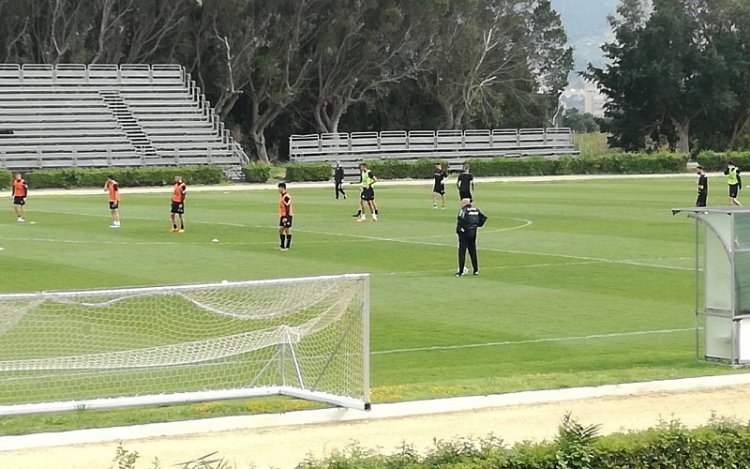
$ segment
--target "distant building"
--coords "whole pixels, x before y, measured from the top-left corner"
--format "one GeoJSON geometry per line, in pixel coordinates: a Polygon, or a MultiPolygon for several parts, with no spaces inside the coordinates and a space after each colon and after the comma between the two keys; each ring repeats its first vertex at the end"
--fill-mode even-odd
{"type": "Polygon", "coordinates": [[[600,93],[595,84],[589,81],[586,81],[584,86],[583,95],[583,112],[591,114],[596,117],[604,117],[604,105],[606,101],[605,96],[600,93]]]}
{"type": "Polygon", "coordinates": [[[606,97],[600,93],[595,84],[589,81],[586,81],[583,88],[569,88],[564,90],[561,99],[566,109],[577,109],[582,113],[589,113],[596,117],[604,117],[604,105],[606,101],[606,97]]]}

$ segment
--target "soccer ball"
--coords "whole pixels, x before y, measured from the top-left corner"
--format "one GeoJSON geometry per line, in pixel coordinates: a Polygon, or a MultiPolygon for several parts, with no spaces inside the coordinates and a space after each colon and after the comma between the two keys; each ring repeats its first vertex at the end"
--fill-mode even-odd
{"type": "Polygon", "coordinates": [[[468,268],[465,266],[464,265],[463,272],[461,272],[465,275],[469,272],[468,268]]]}
{"type": "Polygon", "coordinates": [[[221,284],[227,284],[230,282],[227,280],[223,280],[222,279],[221,284]]]}
{"type": "Polygon", "coordinates": [[[219,239],[214,238],[214,239],[211,240],[212,243],[219,243],[219,239]]]}

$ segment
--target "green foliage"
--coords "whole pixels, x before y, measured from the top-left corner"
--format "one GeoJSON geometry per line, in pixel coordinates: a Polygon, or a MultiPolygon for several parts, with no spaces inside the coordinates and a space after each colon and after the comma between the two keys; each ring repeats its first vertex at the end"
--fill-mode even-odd
{"type": "Polygon", "coordinates": [[[501,157],[490,159],[469,159],[472,174],[476,176],[527,176],[550,175],[587,174],[662,174],[684,172],[686,163],[686,157],[671,153],[652,154],[626,154],[625,153],[587,157],[576,157],[566,156],[555,158],[532,157],[528,158],[513,158],[501,157]]]}
{"type": "Polygon", "coordinates": [[[225,177],[222,168],[214,166],[193,166],[191,167],[152,167],[114,168],[87,169],[83,168],[71,168],[33,171],[27,174],[26,178],[31,188],[66,188],[95,187],[102,186],[108,175],[112,175],[122,187],[157,186],[169,185],[173,182],[176,175],[181,175],[188,184],[216,184],[224,181],[225,177]]]}
{"type": "Polygon", "coordinates": [[[443,161],[427,159],[421,159],[414,163],[397,160],[374,161],[368,162],[368,168],[372,171],[374,175],[380,179],[428,179],[433,176],[435,169],[435,164],[439,163],[443,165],[443,169],[447,170],[448,166],[447,162],[443,161]]]}
{"type": "Polygon", "coordinates": [[[572,419],[571,414],[567,413],[559,427],[557,441],[558,449],[555,454],[555,458],[557,465],[560,469],[587,468],[592,467],[592,463],[594,458],[594,450],[593,445],[597,439],[598,425],[585,426],[572,419]]]}
{"type": "Polygon", "coordinates": [[[12,180],[13,176],[11,172],[9,170],[1,169],[0,170],[0,189],[6,189],[10,187],[12,180]]]}
{"type": "Polygon", "coordinates": [[[611,144],[629,151],[656,150],[665,144],[683,153],[690,153],[691,145],[699,149],[714,149],[737,148],[740,131],[750,116],[750,85],[745,78],[750,54],[750,4],[746,2],[706,2],[703,8],[697,8],[688,0],[673,0],[653,2],[653,9],[645,9],[645,3],[637,0],[623,0],[610,22],[615,34],[614,40],[602,47],[610,65],[601,68],[589,65],[586,77],[595,81],[609,100],[606,113],[612,120],[607,130],[612,133],[611,144]]]}
{"type": "Polygon", "coordinates": [[[562,126],[571,128],[575,133],[594,133],[599,132],[600,129],[595,117],[589,113],[582,113],[578,111],[579,110],[574,108],[567,111],[563,117],[562,122],[562,126]]]}
{"type": "Polygon", "coordinates": [[[707,170],[705,171],[723,171],[729,161],[733,162],[742,170],[746,171],[750,170],[750,151],[738,152],[732,152],[720,153],[709,151],[703,151],[698,154],[695,160],[707,170]]]}
{"type": "Polygon", "coordinates": [[[695,430],[687,430],[676,421],[644,432],[598,437],[598,425],[583,426],[566,414],[560,427],[557,439],[552,443],[524,443],[509,448],[499,439],[486,439],[476,442],[465,440],[450,442],[436,442],[436,447],[424,456],[417,455],[406,446],[399,452],[389,456],[354,449],[350,455],[338,455],[322,460],[308,459],[297,467],[301,469],[322,469],[326,468],[349,469],[361,468],[382,469],[397,467],[416,469],[426,469],[439,467],[459,469],[588,469],[659,468],[690,469],[745,467],[750,456],[750,426],[728,422],[713,423],[695,430]]]}
{"type": "Polygon", "coordinates": [[[263,183],[267,182],[270,176],[271,170],[271,166],[267,164],[259,163],[254,163],[249,165],[248,165],[243,168],[243,173],[246,181],[253,183],[263,183]]]}
{"type": "Polygon", "coordinates": [[[579,156],[584,157],[589,157],[610,154],[620,152],[616,149],[610,148],[607,143],[607,134],[600,132],[596,132],[594,133],[577,133],[573,135],[573,142],[575,146],[579,151],[579,156]]]}
{"type": "Polygon", "coordinates": [[[285,180],[290,182],[307,181],[327,181],[331,179],[332,171],[331,166],[325,163],[314,163],[310,164],[291,164],[286,166],[286,175],[285,180]]]}
{"type": "Polygon", "coordinates": [[[136,469],[136,463],[140,456],[137,451],[132,451],[125,449],[120,443],[116,449],[116,454],[113,460],[116,464],[116,469],[136,469]]]}

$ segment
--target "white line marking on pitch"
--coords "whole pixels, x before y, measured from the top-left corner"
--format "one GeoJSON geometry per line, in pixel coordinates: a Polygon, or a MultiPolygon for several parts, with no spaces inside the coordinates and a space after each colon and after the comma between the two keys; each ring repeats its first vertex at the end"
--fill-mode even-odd
{"type": "MultiPolygon", "coordinates": [[[[524,251],[481,247],[483,251],[554,257],[602,263],[629,265],[674,270],[694,271],[694,267],[683,267],[649,263],[642,262],[634,260],[617,260],[602,258],[551,253],[544,253],[524,251]]],[[[375,241],[381,241],[407,244],[424,245],[440,247],[448,247],[455,248],[455,244],[451,244],[420,241],[401,238],[391,238],[342,233],[336,233],[302,229],[296,228],[296,232],[316,234],[328,236],[345,237],[350,237],[375,241]]],[[[267,225],[246,225],[233,223],[213,222],[202,222],[217,225],[232,226],[240,228],[251,228],[272,229],[278,227],[267,225]]],[[[510,219],[523,220],[525,224],[515,227],[507,228],[502,230],[508,231],[512,229],[519,229],[529,226],[534,222],[525,219],[506,217],[510,219]]],[[[42,212],[45,213],[55,213],[90,216],[99,216],[101,215],[67,212],[42,212]]],[[[146,220],[157,220],[150,218],[144,218],[134,217],[131,219],[146,220]]],[[[487,232],[487,234],[501,231],[497,230],[491,232],[487,232]]]]}
{"type": "MultiPolygon", "coordinates": [[[[618,260],[602,258],[551,253],[544,253],[513,250],[481,247],[481,251],[486,251],[517,254],[544,256],[562,258],[601,263],[620,264],[647,267],[675,270],[695,271],[693,267],[681,267],[641,262],[633,260],[618,260]]],[[[351,234],[327,232],[311,230],[297,229],[296,231],[300,232],[330,236],[355,237],[369,240],[390,242],[408,244],[455,248],[455,244],[451,244],[419,241],[400,238],[392,238],[351,234]]],[[[266,228],[268,227],[255,226],[258,228],[266,228]]]]}
{"type": "Polygon", "coordinates": [[[436,346],[412,348],[377,351],[372,351],[370,355],[384,355],[388,354],[451,350],[492,347],[499,346],[545,343],[561,342],[610,338],[675,333],[679,332],[694,331],[696,328],[682,328],[678,329],[672,329],[630,332],[603,334],[596,334],[584,336],[559,337],[551,338],[532,339],[516,341],[506,341],[482,343],[444,346],[436,346]]]}

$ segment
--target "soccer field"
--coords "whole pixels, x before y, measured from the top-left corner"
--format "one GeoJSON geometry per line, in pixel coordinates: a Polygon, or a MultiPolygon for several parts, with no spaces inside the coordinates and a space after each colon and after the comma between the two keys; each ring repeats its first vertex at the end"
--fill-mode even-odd
{"type": "MultiPolygon", "coordinates": [[[[429,186],[380,186],[376,192],[381,215],[378,223],[355,224],[356,187],[349,186],[350,200],[333,200],[333,189],[289,185],[295,206],[292,251],[279,252],[277,229],[277,191],[270,190],[189,192],[186,207],[187,233],[168,233],[169,193],[135,194],[123,189],[121,230],[110,229],[106,195],[30,195],[26,224],[17,224],[10,210],[0,225],[2,293],[210,282],[366,272],[371,273],[371,380],[374,401],[562,387],[731,372],[731,368],[695,360],[693,224],[683,217],[673,217],[668,209],[694,203],[694,181],[689,178],[638,179],[478,184],[475,201],[490,219],[479,235],[480,276],[454,277],[456,261],[455,217],[458,205],[454,191],[449,189],[447,210],[432,210],[429,186]]],[[[710,206],[724,203],[723,195],[713,194],[710,206]]]]}

